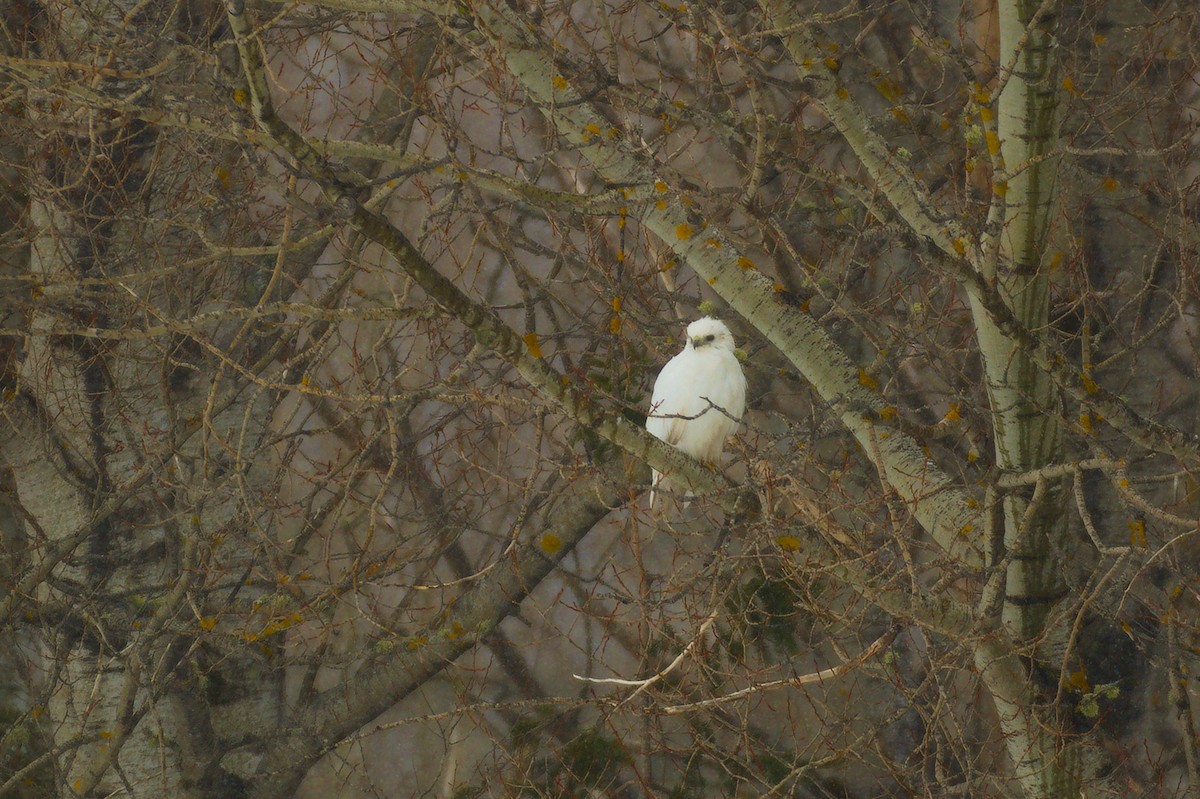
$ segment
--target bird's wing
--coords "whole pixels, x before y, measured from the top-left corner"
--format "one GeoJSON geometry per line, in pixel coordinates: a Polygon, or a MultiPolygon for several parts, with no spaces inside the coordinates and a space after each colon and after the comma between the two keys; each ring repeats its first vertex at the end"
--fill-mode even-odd
{"type": "Polygon", "coordinates": [[[672,445],[678,444],[687,421],[679,415],[691,415],[688,407],[694,397],[688,354],[686,350],[672,358],[663,368],[657,377],[652,395],[650,414],[647,419],[646,428],[650,433],[672,445]]]}

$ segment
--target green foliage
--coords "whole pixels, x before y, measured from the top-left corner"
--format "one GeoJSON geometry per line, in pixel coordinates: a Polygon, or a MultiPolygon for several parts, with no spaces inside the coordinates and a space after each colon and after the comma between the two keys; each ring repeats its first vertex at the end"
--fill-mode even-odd
{"type": "Polygon", "coordinates": [[[827,778],[812,770],[804,769],[808,762],[794,751],[774,748],[760,740],[752,740],[752,750],[749,757],[730,758],[724,765],[729,777],[725,780],[724,794],[733,795],[748,786],[756,790],[766,785],[777,786],[792,782],[791,791],[779,795],[810,795],[838,799],[849,795],[844,785],[835,779],[827,778]]]}
{"type": "MultiPolygon", "coordinates": [[[[645,384],[653,378],[646,375],[649,363],[647,351],[641,347],[634,347],[623,340],[619,340],[610,351],[588,353],[580,359],[576,379],[582,379],[578,386],[581,393],[591,402],[601,401],[616,408],[627,419],[640,427],[645,425],[648,398],[645,384]]],[[[594,459],[605,462],[619,453],[617,447],[588,429],[580,428],[571,434],[572,440],[581,442],[594,459]]]]}
{"type": "Polygon", "coordinates": [[[731,625],[731,634],[727,637],[730,654],[736,659],[742,658],[748,645],[756,645],[764,657],[770,649],[776,649],[789,656],[799,652],[798,624],[803,621],[800,591],[790,580],[781,576],[768,574],[760,570],[748,577],[732,594],[726,602],[731,625]]]}
{"type": "Polygon", "coordinates": [[[543,706],[517,719],[511,729],[512,752],[520,774],[512,783],[520,786],[522,796],[552,797],[585,797],[613,780],[619,767],[630,761],[628,755],[618,741],[593,728],[584,730],[561,746],[557,747],[572,726],[569,721],[573,714],[564,714],[550,706],[543,706]]]}
{"type": "Polygon", "coordinates": [[[1120,689],[1118,683],[1109,683],[1095,686],[1095,690],[1083,694],[1076,705],[1076,712],[1088,719],[1095,719],[1099,714],[1101,700],[1110,701],[1115,700],[1120,694],[1120,689]]]}
{"type": "Polygon", "coordinates": [[[564,747],[561,754],[561,760],[564,770],[580,783],[591,786],[597,786],[610,777],[615,769],[628,761],[628,757],[621,745],[613,739],[606,737],[596,730],[586,730],[564,747]]]}
{"type": "Polygon", "coordinates": [[[511,745],[514,749],[527,748],[538,748],[541,741],[545,736],[547,727],[555,721],[556,716],[553,708],[549,705],[540,707],[529,713],[523,714],[514,721],[510,730],[511,745]]]}
{"type": "MultiPolygon", "coordinates": [[[[3,756],[0,760],[0,783],[7,779],[14,773],[39,756],[47,749],[49,744],[31,715],[6,713],[0,716],[0,737],[3,741],[3,756]]],[[[16,799],[37,799],[54,795],[54,788],[52,764],[47,762],[23,777],[5,797],[16,799]]]]}
{"type": "Polygon", "coordinates": [[[702,799],[712,795],[709,785],[703,774],[704,761],[700,758],[692,757],[687,760],[684,774],[668,795],[668,799],[702,799]]]}

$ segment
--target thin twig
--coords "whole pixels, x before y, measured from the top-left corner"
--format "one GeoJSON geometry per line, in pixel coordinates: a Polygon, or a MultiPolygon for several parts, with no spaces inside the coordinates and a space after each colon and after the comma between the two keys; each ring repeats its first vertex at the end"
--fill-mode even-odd
{"type": "Polygon", "coordinates": [[[881,636],[854,660],[821,671],[784,679],[761,683],[724,695],[686,704],[668,706],[661,709],[668,716],[719,705],[765,691],[788,687],[797,687],[842,676],[856,669],[891,644],[898,633],[899,628],[893,628],[881,636]]]}

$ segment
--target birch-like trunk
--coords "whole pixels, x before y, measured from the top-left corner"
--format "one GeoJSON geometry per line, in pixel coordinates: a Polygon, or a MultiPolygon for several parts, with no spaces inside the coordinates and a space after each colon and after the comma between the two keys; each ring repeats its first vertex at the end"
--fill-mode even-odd
{"type": "MultiPolygon", "coordinates": [[[[1028,331],[1044,331],[1048,322],[1053,254],[1048,247],[1055,200],[1057,76],[1054,31],[1057,10],[1030,0],[1002,0],[998,3],[1000,48],[998,97],[978,96],[986,147],[994,163],[992,214],[984,245],[983,278],[996,287],[1016,318],[1028,331]]],[[[1049,376],[1013,341],[998,329],[989,314],[972,294],[972,310],[985,370],[993,424],[996,462],[1005,471],[1019,473],[1034,470],[1061,459],[1060,400],[1049,376]]],[[[1053,482],[1003,497],[1003,552],[1007,561],[1002,621],[1014,639],[1031,652],[1045,643],[1047,617],[1066,591],[1062,571],[1066,526],[1060,483],[1053,482]]],[[[993,680],[992,691],[1016,775],[1028,797],[1078,797],[1080,789],[1075,760],[1059,748],[1053,716],[1037,720],[1035,707],[1012,702],[993,680]]],[[[1027,699],[1037,699],[1031,683],[1022,691],[1027,699]]]]}
{"type": "MultiPolygon", "coordinates": [[[[70,331],[136,329],[148,308],[168,297],[185,302],[220,286],[179,286],[175,266],[185,235],[172,232],[173,202],[187,184],[172,144],[152,126],[106,107],[104,102],[131,103],[145,90],[139,73],[160,63],[177,25],[171,4],[107,1],[91,3],[49,3],[35,40],[44,58],[98,67],[89,88],[101,101],[90,104],[50,103],[31,95],[28,107],[38,130],[51,131],[29,147],[30,278],[34,287],[17,400],[7,406],[5,454],[32,540],[38,541],[34,568],[46,573],[37,596],[51,697],[46,712],[59,754],[56,772],[59,796],[204,797],[220,756],[198,675],[189,668],[200,604],[190,595],[198,572],[202,533],[225,529],[242,511],[242,496],[200,489],[216,473],[239,474],[252,486],[251,467],[225,459],[231,442],[256,445],[270,416],[262,395],[239,396],[170,371],[188,357],[144,340],[110,340],[70,331]],[[162,37],[137,38],[141,29],[162,31],[162,37]]],[[[243,671],[244,684],[253,685],[256,675],[243,671]]]]}
{"type": "MultiPolygon", "coordinates": [[[[985,280],[993,281],[1018,320],[1030,331],[1044,331],[1049,316],[1051,253],[1047,252],[1048,234],[1054,203],[1057,158],[1052,157],[1055,141],[1056,86],[1052,13],[1045,14],[1038,25],[1027,28],[1039,4],[1022,0],[1000,2],[1001,65],[1014,65],[995,103],[997,113],[995,137],[987,135],[987,147],[999,150],[1003,174],[997,174],[993,182],[998,204],[992,219],[998,222],[998,259],[983,262],[985,280]]],[[[978,340],[985,366],[994,427],[997,464],[1003,469],[1020,472],[1036,469],[1059,458],[1061,446],[1059,400],[1052,382],[1013,341],[999,332],[988,313],[976,303],[973,307],[978,340]]],[[[1011,555],[1004,618],[1006,626],[1021,639],[1029,640],[1040,634],[1048,611],[1065,590],[1055,552],[1064,530],[1064,516],[1054,495],[1049,495],[1026,521],[1029,498],[1010,496],[1005,501],[1005,550],[1011,555]]],[[[985,118],[992,113],[987,103],[980,106],[985,118]]]]}

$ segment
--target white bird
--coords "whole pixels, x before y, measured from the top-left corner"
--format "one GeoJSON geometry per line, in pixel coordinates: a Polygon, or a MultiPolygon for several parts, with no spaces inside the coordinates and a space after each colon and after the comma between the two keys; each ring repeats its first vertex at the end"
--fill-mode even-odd
{"type": "MultiPolygon", "coordinates": [[[[724,322],[706,316],[687,326],[685,347],[664,366],[655,382],[646,428],[653,435],[695,458],[711,463],[717,461],[727,440],[737,428],[745,409],[746,379],[735,353],[733,337],[724,322]]],[[[655,490],[663,475],[654,470],[649,505],[653,508],[655,490]]]]}

